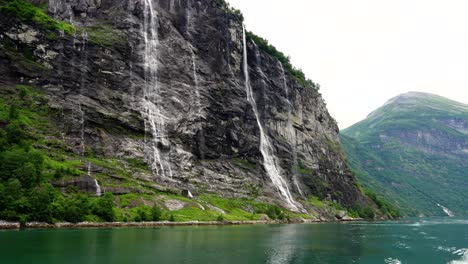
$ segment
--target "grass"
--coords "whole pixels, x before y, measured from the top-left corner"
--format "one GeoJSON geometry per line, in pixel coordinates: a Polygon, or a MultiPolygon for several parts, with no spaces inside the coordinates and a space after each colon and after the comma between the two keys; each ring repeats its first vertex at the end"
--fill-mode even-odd
{"type": "Polygon", "coordinates": [[[235,163],[245,168],[252,169],[256,169],[257,165],[256,164],[249,161],[245,159],[239,158],[235,158],[233,159],[235,163]]]}
{"type": "Polygon", "coordinates": [[[127,40],[125,36],[122,32],[114,28],[110,25],[106,24],[95,25],[80,30],[83,30],[88,33],[89,41],[94,44],[106,47],[123,47],[127,44],[127,40]]]}
{"type": "Polygon", "coordinates": [[[70,35],[75,32],[75,27],[72,25],[65,22],[56,20],[51,17],[46,13],[45,8],[41,8],[34,5],[28,2],[21,0],[8,0],[6,1],[0,2],[0,14],[7,16],[14,17],[22,21],[28,22],[32,22],[36,23],[46,30],[51,31],[62,31],[70,35]]]}

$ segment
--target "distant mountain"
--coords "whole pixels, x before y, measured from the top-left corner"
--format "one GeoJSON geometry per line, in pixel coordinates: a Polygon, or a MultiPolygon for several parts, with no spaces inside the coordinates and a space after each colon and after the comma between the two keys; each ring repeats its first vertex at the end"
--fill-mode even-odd
{"type": "Polygon", "coordinates": [[[406,215],[446,215],[452,211],[456,215],[468,215],[468,105],[435,95],[425,93],[411,92],[397,96],[372,113],[364,120],[341,132],[340,137],[345,149],[350,165],[355,171],[365,187],[386,197],[397,205],[406,215]]]}

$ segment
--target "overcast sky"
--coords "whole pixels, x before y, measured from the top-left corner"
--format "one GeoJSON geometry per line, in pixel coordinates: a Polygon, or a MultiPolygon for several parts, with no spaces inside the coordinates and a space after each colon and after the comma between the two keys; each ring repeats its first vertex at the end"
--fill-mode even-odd
{"type": "Polygon", "coordinates": [[[321,90],[330,112],[336,119],[342,129],[347,127],[363,119],[372,111],[396,95],[410,91],[435,93],[468,104],[468,1],[464,0],[282,0],[228,0],[232,5],[243,12],[247,29],[267,39],[280,50],[291,57],[293,64],[302,69],[309,78],[321,85],[321,90]]]}

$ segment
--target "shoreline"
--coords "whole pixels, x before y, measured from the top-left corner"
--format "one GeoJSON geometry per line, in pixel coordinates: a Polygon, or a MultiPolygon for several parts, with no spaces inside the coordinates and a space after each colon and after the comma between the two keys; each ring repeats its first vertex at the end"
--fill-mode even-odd
{"type": "Polygon", "coordinates": [[[115,228],[138,227],[144,228],[151,227],[164,227],[187,226],[224,226],[247,225],[259,225],[282,224],[301,224],[316,223],[339,222],[361,221],[365,219],[343,219],[339,220],[316,220],[284,221],[270,221],[262,220],[254,221],[200,221],[178,222],[160,221],[162,222],[91,222],[69,223],[59,223],[51,224],[39,222],[30,222],[23,224],[16,222],[12,222],[0,221],[0,230],[17,230],[40,229],[72,229],[79,228],[77,229],[86,228],[115,228]]]}

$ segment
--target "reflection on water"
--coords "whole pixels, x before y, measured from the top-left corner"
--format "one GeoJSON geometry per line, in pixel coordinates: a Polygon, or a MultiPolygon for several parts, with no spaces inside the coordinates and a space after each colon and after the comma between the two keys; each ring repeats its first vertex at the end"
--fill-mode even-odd
{"type": "Polygon", "coordinates": [[[380,263],[384,264],[417,263],[468,264],[468,220],[422,220],[421,219],[397,222],[369,223],[342,223],[295,225],[226,226],[200,227],[170,227],[139,229],[100,229],[11,231],[0,232],[0,263],[158,263],[269,263],[273,264],[292,263],[360,263],[369,264],[380,263]]]}
{"type": "Polygon", "coordinates": [[[270,242],[269,249],[267,249],[268,263],[274,264],[287,263],[292,263],[292,259],[295,258],[296,246],[293,242],[297,236],[297,228],[294,226],[288,226],[285,228],[278,228],[271,232],[270,242]]]}

